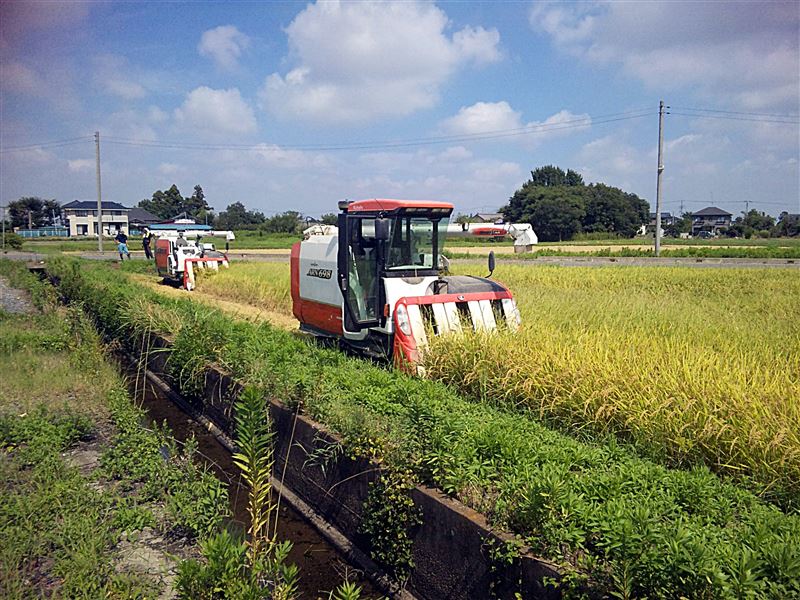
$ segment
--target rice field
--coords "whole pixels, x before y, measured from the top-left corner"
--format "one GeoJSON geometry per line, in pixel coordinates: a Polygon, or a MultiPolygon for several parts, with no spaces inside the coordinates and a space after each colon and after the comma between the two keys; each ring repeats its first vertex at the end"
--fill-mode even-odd
{"type": "MultiPolygon", "coordinates": [[[[473,399],[509,409],[530,411],[542,422],[587,440],[612,436],[632,444],[643,455],[676,468],[704,464],[783,506],[797,507],[800,490],[800,279],[792,269],[713,269],[630,267],[609,269],[501,264],[493,276],[513,290],[524,322],[520,332],[489,337],[465,336],[437,339],[427,357],[428,373],[473,399]]],[[[288,264],[236,263],[228,270],[202,280],[199,289],[219,297],[291,315],[288,264]]],[[[485,275],[483,263],[466,264],[457,268],[462,273],[485,275]]]]}
{"type": "Polygon", "coordinates": [[[494,276],[512,289],[523,317],[522,331],[487,338],[478,336],[438,338],[427,356],[429,375],[455,386],[471,397],[502,406],[531,410],[548,424],[584,437],[611,434],[631,443],[643,454],[675,467],[704,463],[717,472],[734,476],[756,492],[785,506],[797,506],[800,495],[800,279],[794,271],[758,269],[724,270],[632,267],[612,269],[500,266],[494,276]]]}

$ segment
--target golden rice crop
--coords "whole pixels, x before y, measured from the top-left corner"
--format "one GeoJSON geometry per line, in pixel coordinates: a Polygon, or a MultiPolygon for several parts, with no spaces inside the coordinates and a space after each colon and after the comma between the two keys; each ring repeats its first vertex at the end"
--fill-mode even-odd
{"type": "MultiPolygon", "coordinates": [[[[678,267],[568,267],[500,264],[494,276],[511,288],[523,316],[522,330],[489,337],[465,336],[436,339],[426,358],[429,376],[448,382],[474,397],[501,405],[522,407],[558,428],[587,435],[612,434],[634,443],[643,453],[674,465],[705,464],[718,472],[755,480],[755,488],[766,495],[800,494],[800,278],[793,269],[713,269],[678,267]]],[[[200,290],[228,299],[291,315],[288,264],[275,263],[233,263],[230,269],[202,280],[200,290]]],[[[460,271],[483,275],[485,266],[477,263],[460,271]]]]}
{"type": "Polygon", "coordinates": [[[757,490],[785,502],[800,493],[800,278],[794,270],[750,269],[701,269],[651,267],[599,268],[526,266],[500,266],[495,277],[510,286],[523,316],[521,331],[490,336],[469,335],[436,339],[426,358],[428,373],[486,401],[529,409],[547,422],[572,431],[613,434],[630,441],[646,453],[677,465],[703,463],[717,471],[753,481],[757,490]]]}
{"type": "Polygon", "coordinates": [[[198,285],[198,289],[227,300],[257,306],[264,309],[291,315],[290,287],[288,263],[251,263],[234,261],[228,269],[220,269],[218,273],[202,278],[198,285]]]}

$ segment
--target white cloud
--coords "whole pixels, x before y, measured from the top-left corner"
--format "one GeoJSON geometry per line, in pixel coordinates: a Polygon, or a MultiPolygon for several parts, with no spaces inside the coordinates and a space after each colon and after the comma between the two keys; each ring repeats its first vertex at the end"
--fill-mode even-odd
{"type": "Polygon", "coordinates": [[[250,46],[250,38],[232,25],[225,25],[208,30],[204,32],[198,45],[198,51],[201,55],[212,59],[219,68],[226,70],[236,69],[241,53],[250,46]]]}
{"type": "Polygon", "coordinates": [[[175,119],[179,126],[187,127],[212,133],[225,134],[245,134],[252,133],[258,128],[252,108],[242,98],[238,89],[216,90],[202,85],[190,92],[181,106],[175,110],[175,119]]]}
{"type": "Polygon", "coordinates": [[[173,175],[177,173],[180,169],[179,165],[172,163],[165,162],[159,164],[158,169],[159,173],[166,175],[173,175]]]}
{"type": "Polygon", "coordinates": [[[72,160],[67,161],[69,171],[72,172],[90,171],[95,169],[96,165],[95,160],[91,159],[76,159],[72,160]]]}
{"type": "Polygon", "coordinates": [[[534,4],[530,13],[530,21],[533,28],[546,34],[563,50],[594,64],[617,64],[627,74],[640,80],[651,89],[668,91],[674,94],[682,87],[698,92],[701,98],[714,100],[717,105],[733,104],[748,109],[780,109],[797,111],[800,91],[800,55],[797,32],[800,27],[800,12],[793,2],[739,3],[653,1],[636,3],[606,2],[566,4],[534,4]]]}
{"type": "Polygon", "coordinates": [[[266,108],[278,116],[330,122],[364,122],[383,117],[402,116],[437,104],[442,86],[456,71],[469,65],[481,65],[499,60],[499,34],[495,29],[466,27],[447,36],[448,18],[443,11],[428,2],[411,1],[407,2],[360,2],[356,3],[322,2],[310,5],[298,15],[286,29],[290,50],[290,61],[294,66],[284,75],[274,73],[267,77],[259,95],[266,108]]]}
{"type": "Polygon", "coordinates": [[[136,78],[135,72],[124,57],[118,55],[108,54],[93,57],[94,70],[93,77],[95,87],[102,92],[110,94],[126,100],[134,100],[142,98],[148,93],[145,88],[136,78]]]}
{"type": "Polygon", "coordinates": [[[587,114],[574,114],[566,110],[559,111],[543,121],[532,121],[524,123],[520,112],[514,110],[505,100],[496,103],[478,102],[468,107],[462,107],[457,114],[443,121],[440,125],[441,129],[450,135],[476,135],[492,133],[509,134],[530,146],[547,138],[557,137],[584,130],[591,126],[591,117],[587,114]]]}
{"type": "Polygon", "coordinates": [[[3,89],[22,94],[40,97],[45,96],[47,89],[47,85],[45,81],[37,71],[18,61],[10,61],[2,63],[3,83],[3,89]]]}

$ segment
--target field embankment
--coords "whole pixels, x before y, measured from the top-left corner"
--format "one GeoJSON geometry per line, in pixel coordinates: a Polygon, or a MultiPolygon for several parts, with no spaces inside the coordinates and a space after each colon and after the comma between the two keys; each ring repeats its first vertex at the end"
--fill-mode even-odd
{"type": "Polygon", "coordinates": [[[7,599],[41,597],[66,598],[141,598],[174,597],[178,561],[197,554],[196,540],[218,526],[227,510],[227,489],[193,460],[193,446],[180,450],[166,429],[143,427],[145,417],[128,396],[126,386],[114,366],[105,359],[97,332],[79,308],[63,309],[57,305],[53,288],[28,274],[24,265],[0,260],[0,277],[17,287],[26,289],[35,308],[16,310],[20,303],[0,301],[0,478],[0,596],[7,599]]]}
{"type": "MultiPolygon", "coordinates": [[[[477,402],[438,382],[411,378],[307,343],[268,325],[239,321],[185,298],[166,298],[127,280],[125,273],[103,266],[60,262],[50,267],[66,295],[87,308],[104,328],[120,336],[144,338],[150,330],[172,338],[175,375],[187,394],[201,382],[209,364],[221,365],[243,383],[255,385],[301,409],[342,436],[346,452],[380,459],[394,497],[400,497],[407,478],[435,486],[486,515],[494,525],[510,529],[540,554],[561,564],[567,574],[562,590],[572,591],[658,598],[692,597],[733,598],[748,594],[778,598],[800,593],[800,517],[786,514],[738,486],[723,482],[702,466],[673,470],[641,457],[609,434],[582,441],[543,426],[536,411],[520,411],[500,401],[477,402]]],[[[393,512],[389,494],[384,496],[382,517],[372,517],[371,526],[377,540],[392,539],[392,549],[377,547],[384,559],[401,560],[405,553],[402,512],[393,512]]]]}

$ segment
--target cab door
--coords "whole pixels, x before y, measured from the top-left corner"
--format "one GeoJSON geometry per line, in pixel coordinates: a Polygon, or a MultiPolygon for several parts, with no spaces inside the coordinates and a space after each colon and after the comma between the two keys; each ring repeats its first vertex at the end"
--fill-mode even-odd
{"type": "Polygon", "coordinates": [[[376,218],[340,214],[339,219],[339,243],[338,266],[339,285],[344,301],[344,330],[354,332],[381,325],[383,321],[382,308],[384,304],[380,273],[380,267],[382,263],[384,242],[376,237],[376,218]]]}

